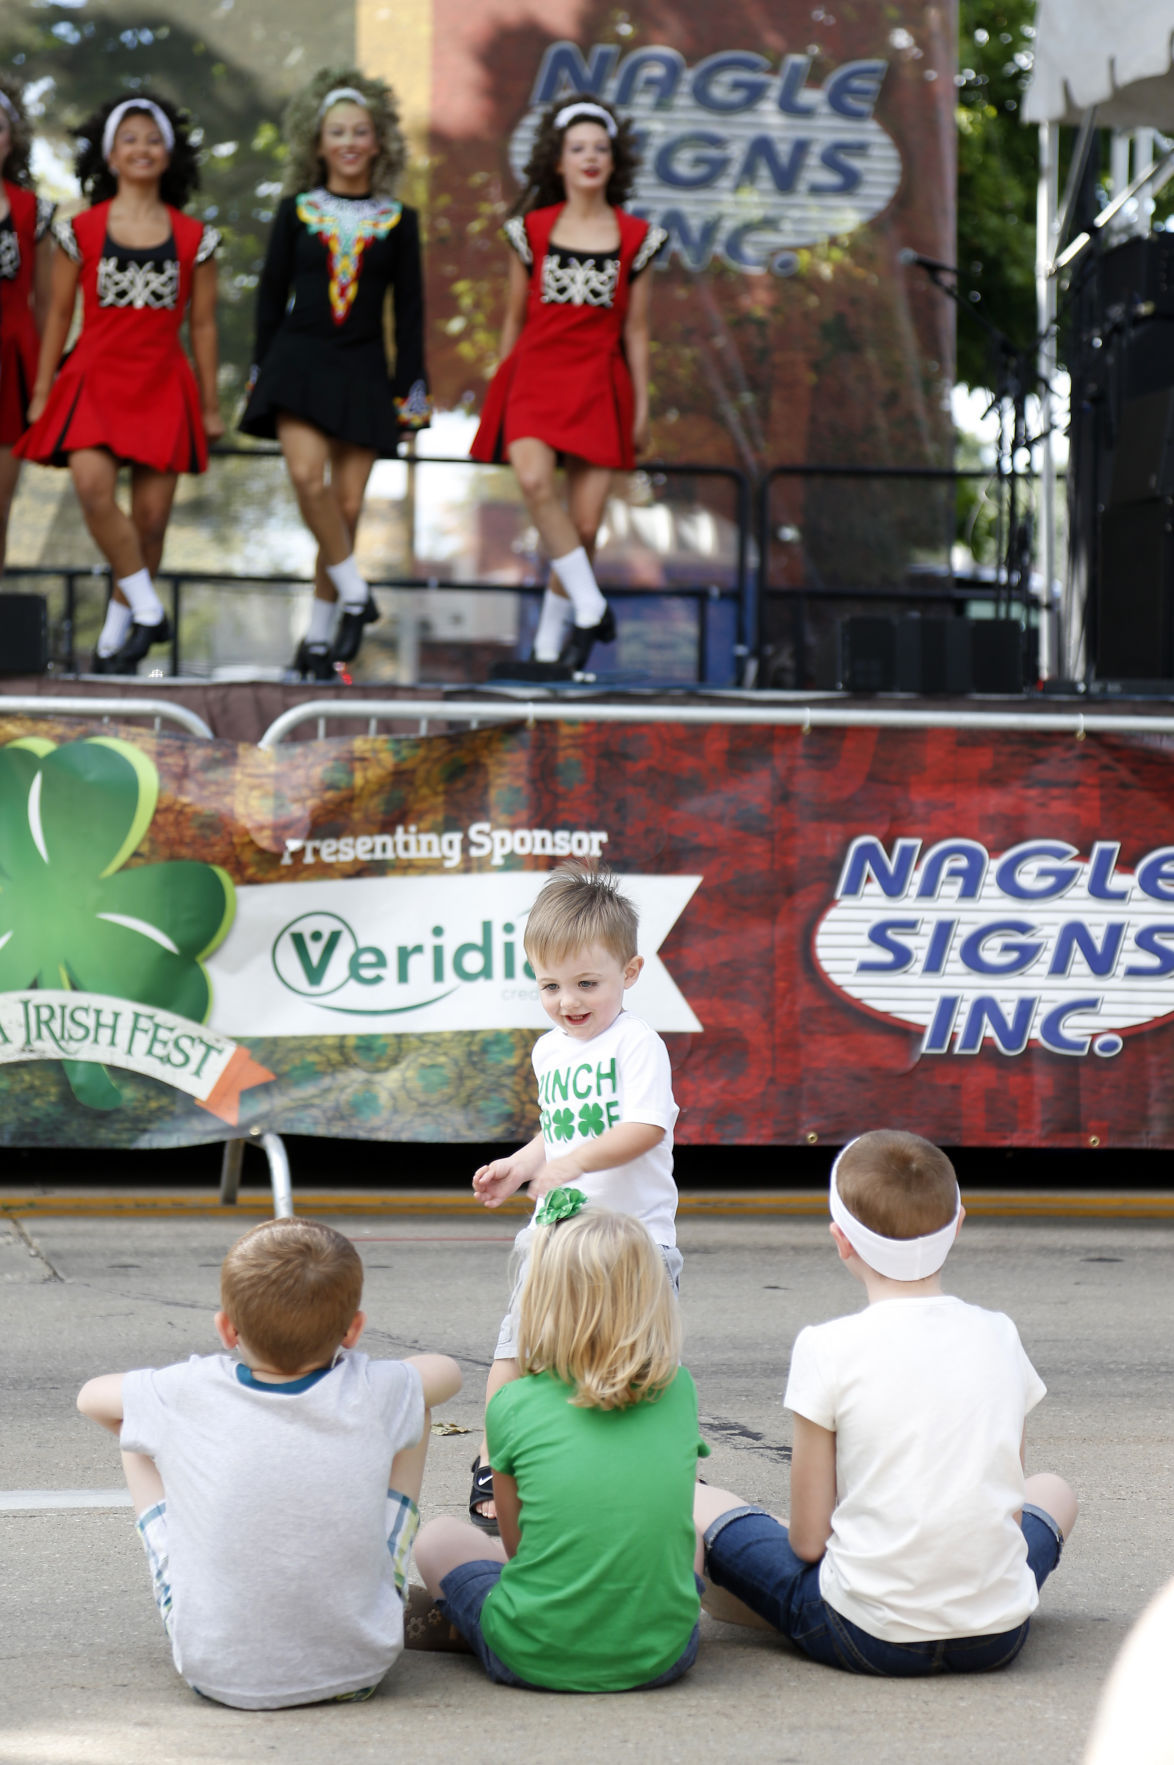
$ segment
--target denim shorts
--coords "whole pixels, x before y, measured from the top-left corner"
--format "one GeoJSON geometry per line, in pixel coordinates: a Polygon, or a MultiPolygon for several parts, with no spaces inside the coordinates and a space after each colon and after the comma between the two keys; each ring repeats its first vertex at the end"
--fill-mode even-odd
{"type": "MultiPolygon", "coordinates": [[[[861,1629],[825,1602],[819,1588],[820,1563],[806,1563],[791,1549],[786,1528],[763,1510],[747,1506],[722,1514],[706,1532],[706,1573],[716,1585],[729,1591],[787,1637],[810,1659],[850,1672],[895,1677],[911,1677],[938,1673],[991,1671],[1009,1664],[1021,1650],[1029,1630],[1029,1619],[1005,1633],[913,1643],[887,1642],[861,1629]]],[[[1027,1561],[1039,1588],[1058,1564],[1063,1542],[1057,1523],[1040,1508],[1025,1503],[1021,1523],[1028,1550],[1027,1561]]]]}
{"type": "MultiPolygon", "coordinates": [[[[565,1689],[555,1686],[539,1686],[520,1677],[498,1656],[485,1639],[481,1625],[481,1613],[485,1600],[498,1581],[504,1565],[500,1561],[478,1560],[465,1563],[452,1570],[441,1582],[441,1597],[437,1604],[442,1615],[459,1630],[474,1652],[492,1682],[521,1688],[548,1691],[565,1689]]],[[[694,1664],[699,1647],[700,1626],[698,1622],[682,1654],[663,1674],[624,1690],[648,1690],[667,1685],[682,1677],[694,1664]]],[[[698,1592],[702,1592],[704,1584],[697,1578],[698,1592]]]]}

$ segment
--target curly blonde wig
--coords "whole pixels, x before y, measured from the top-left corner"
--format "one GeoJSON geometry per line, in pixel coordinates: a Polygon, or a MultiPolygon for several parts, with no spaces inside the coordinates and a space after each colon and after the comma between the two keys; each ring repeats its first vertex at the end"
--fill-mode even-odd
{"type": "Polygon", "coordinates": [[[29,163],[32,141],[32,128],[24,106],[22,82],[5,72],[0,72],[0,91],[7,102],[0,112],[8,123],[12,142],[0,170],[0,177],[13,184],[30,187],[32,183],[29,163]]]}
{"type": "Polygon", "coordinates": [[[371,194],[392,197],[407,159],[406,145],[400,128],[398,106],[394,93],[385,82],[365,76],[353,67],[334,66],[321,69],[290,99],[281,122],[288,149],[282,194],[296,195],[324,184],[326,169],[319,153],[322,102],[333,89],[349,86],[362,94],[373,123],[380,151],[371,168],[371,194]]]}

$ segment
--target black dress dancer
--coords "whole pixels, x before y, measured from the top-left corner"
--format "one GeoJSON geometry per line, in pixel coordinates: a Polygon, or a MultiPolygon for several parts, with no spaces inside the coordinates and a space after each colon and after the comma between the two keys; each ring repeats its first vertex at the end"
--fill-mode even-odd
{"type": "Polygon", "coordinates": [[[354,560],[354,537],[369,473],[377,457],[395,457],[401,433],[426,426],[430,414],[423,351],[423,308],[418,216],[379,185],[403,163],[388,89],[349,71],[324,70],[290,108],[291,172],[303,169],[296,142],[307,97],[314,105],[312,155],[318,181],[283,198],[275,217],[259,288],[254,378],[240,429],[253,436],[280,440],[302,514],[319,546],[310,628],[294,663],[301,675],[326,680],[358,651],[365,626],[379,617],[376,606],[354,560]],[[389,290],[394,304],[395,370],[389,374],[384,341],[384,309],[389,290]],[[343,613],[334,632],[338,601],[343,613]]]}

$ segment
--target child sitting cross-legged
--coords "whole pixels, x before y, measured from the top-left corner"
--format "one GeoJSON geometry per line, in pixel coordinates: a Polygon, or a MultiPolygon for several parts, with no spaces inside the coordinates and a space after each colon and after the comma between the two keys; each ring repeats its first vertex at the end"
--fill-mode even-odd
{"type": "Polygon", "coordinates": [[[794,1346],[784,1402],[794,1413],[790,1519],[782,1522],[727,1491],[699,1485],[694,1506],[707,1578],[733,1598],[704,1596],[707,1610],[734,1621],[766,1620],[813,1660],[851,1672],[897,1676],[988,1670],[1009,1664],[1022,1648],[1043,1581],[1056,1566],[1077,1514],[1076,1496],[1059,1476],[1023,1473],[1024,1418],[1046,1393],[1010,1319],[942,1293],[939,1273],[964,1218],[954,1171],[944,1153],[911,1133],[866,1133],[846,1147],[833,1167],[830,1192],[831,1230],[839,1256],[868,1294],[864,1311],[801,1331],[794,1346]]]}
{"type": "Polygon", "coordinates": [[[502,1386],[488,1403],[487,1428],[501,1538],[490,1539],[463,1520],[435,1519],[420,1529],[416,1565],[444,1617],[465,1637],[493,1682],[516,1686],[590,1692],[650,1689],[681,1677],[694,1662],[700,1633],[692,1507],[698,1457],[709,1451],[698,1435],[696,1387],[680,1361],[679,1308],[658,1248],[641,1222],[584,1204],[581,1192],[561,1187],[549,1192],[539,1212],[518,1315],[521,1377],[502,1386]]]}
{"type": "Polygon", "coordinates": [[[226,1352],[169,1366],[91,1378],[78,1395],[79,1410],[121,1438],[122,1462],[176,1667],[192,1687],[216,1702],[246,1710],[369,1697],[403,1648],[403,1599],[429,1434],[429,1407],[460,1390],[460,1369],[448,1356],[423,1354],[406,1361],[373,1360],[355,1350],[363,1327],[361,1259],[350,1240],[316,1220],[278,1219],[254,1227],[230,1248],[221,1270],[221,1309],[214,1322],[226,1352]]]}

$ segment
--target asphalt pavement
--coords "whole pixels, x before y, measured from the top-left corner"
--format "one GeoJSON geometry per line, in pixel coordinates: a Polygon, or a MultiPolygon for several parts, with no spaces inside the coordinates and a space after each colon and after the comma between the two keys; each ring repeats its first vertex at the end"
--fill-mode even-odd
{"type": "MultiPolygon", "coordinates": [[[[75,1392],[87,1376],[212,1352],[219,1260],[252,1217],[208,1210],[36,1211],[5,1218],[0,1190],[0,1328],[4,1426],[0,1446],[0,1757],[13,1765],[229,1765],[278,1755],[285,1765],[420,1757],[508,1765],[528,1760],[767,1761],[779,1765],[865,1760],[871,1765],[1059,1765],[1079,1761],[1100,1687],[1129,1624],[1173,1570],[1170,1266],[1174,1218],[970,1218],[947,1267],[947,1290],[1011,1314],[1050,1394],[1029,1420],[1028,1469],[1056,1469],[1077,1487],[1083,1514],[1017,1663],[998,1675],[898,1682],[855,1678],[807,1663],[774,1637],[705,1619],[699,1662],[683,1682],[661,1691],[608,1697],[541,1694],[490,1686],[469,1656],[406,1652],[369,1704],[240,1714],[200,1701],[177,1676],[151,1599],[143,1554],[120,1494],[116,1444],[74,1411],[75,1392]]],[[[692,1211],[681,1218],[687,1360],[699,1388],[703,1430],[713,1449],[704,1475],[758,1501],[785,1509],[790,1422],[781,1401],[790,1344],[801,1325],[856,1308],[861,1293],[839,1266],[821,1218],[692,1211]]],[[[463,1513],[514,1222],[498,1216],[400,1212],[402,1204],[372,1196],[328,1218],[356,1239],[366,1264],[367,1349],[382,1356],[441,1349],[460,1360],[466,1386],[437,1419],[452,1430],[432,1438],[422,1512],[463,1513]]]]}

